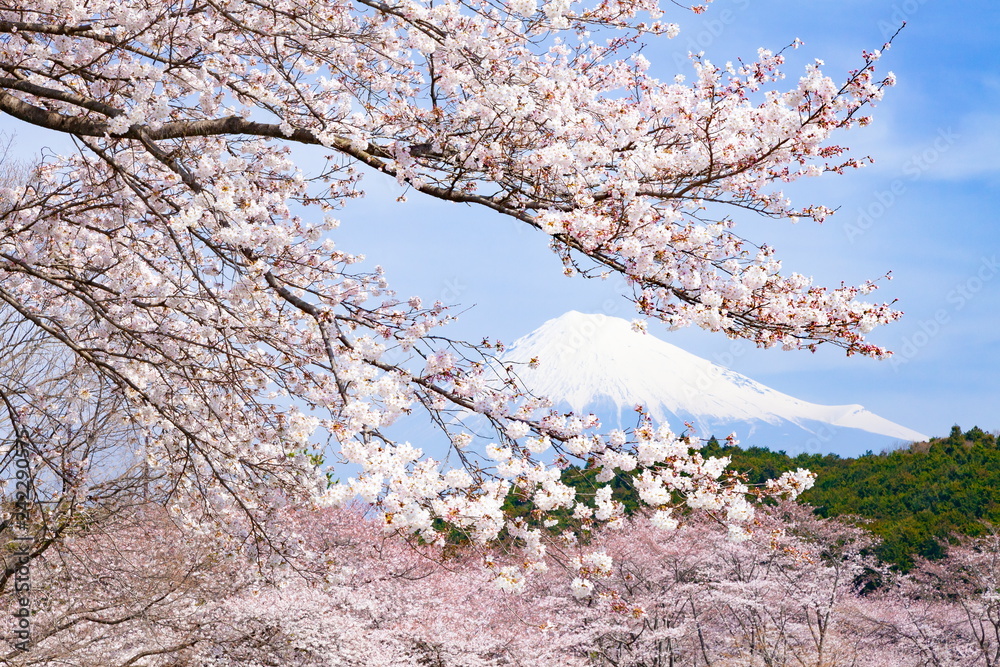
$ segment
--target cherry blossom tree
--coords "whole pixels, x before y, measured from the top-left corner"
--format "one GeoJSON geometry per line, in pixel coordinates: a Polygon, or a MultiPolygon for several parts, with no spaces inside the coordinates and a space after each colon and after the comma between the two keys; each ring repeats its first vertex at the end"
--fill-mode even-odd
{"type": "MultiPolygon", "coordinates": [[[[16,548],[0,553],[4,566],[0,574],[0,593],[10,590],[16,572],[82,524],[120,512],[133,505],[166,500],[170,485],[151,473],[137,444],[143,437],[127,413],[132,406],[106,377],[8,305],[1,304],[0,315],[0,466],[14,474],[6,475],[0,532],[16,548]]],[[[13,158],[9,144],[1,159],[0,181],[12,187],[35,187],[30,168],[13,158]]]]}
{"type": "MultiPolygon", "coordinates": [[[[3,504],[2,534],[16,540],[15,532],[23,533],[18,556],[5,551],[2,556],[4,567],[0,575],[0,593],[12,583],[11,578],[23,562],[30,562],[82,523],[122,511],[131,505],[166,500],[170,485],[150,473],[134,443],[141,437],[128,417],[129,404],[98,373],[5,306],[0,309],[0,347],[5,352],[0,359],[0,442],[5,470],[13,470],[26,491],[20,520],[16,516],[18,509],[11,501],[3,504]]],[[[8,498],[16,496],[11,479],[8,498]]]]}
{"type": "Polygon", "coordinates": [[[889,652],[894,640],[878,633],[871,620],[876,604],[858,594],[864,575],[880,567],[863,554],[873,539],[863,529],[840,522],[813,517],[809,508],[790,503],[757,513],[754,539],[734,543],[707,513],[688,516],[682,528],[666,532],[644,517],[635,517],[629,530],[601,530],[591,541],[577,545],[568,573],[554,566],[544,577],[551,588],[537,587],[526,598],[524,615],[529,618],[533,609],[545,609],[558,636],[564,637],[566,654],[585,655],[594,665],[731,665],[735,666],[912,665],[912,650],[889,652]],[[575,573],[590,585],[575,587],[573,596],[556,582],[575,573]]]}
{"type": "MultiPolygon", "coordinates": [[[[39,0],[29,3],[0,2],[0,111],[16,120],[68,135],[79,151],[45,160],[25,181],[4,187],[0,231],[0,302],[46,341],[68,354],[120,400],[146,472],[167,483],[170,511],[194,530],[210,519],[237,543],[269,541],[268,517],[284,503],[344,502],[356,496],[377,504],[387,525],[434,542],[450,526],[483,544],[507,531],[528,550],[520,565],[496,565],[497,583],[516,590],[545,551],[537,528],[508,522],[501,504],[515,486],[544,510],[578,506],[552,461],[576,460],[603,468],[602,481],[641,468],[635,483],[665,526],[676,503],[723,512],[739,540],[753,514],[746,485],[725,471],[727,461],[692,455],[689,441],[663,425],[601,435],[595,418],[555,414],[491,359],[497,343],[469,344],[443,334],[448,305],[395,296],[382,269],[362,270],[355,252],[338,246],[334,213],[348,198],[362,196],[358,181],[365,171],[382,172],[422,196],[489,209],[526,225],[564,260],[567,274],[621,274],[640,313],[676,327],[694,325],[768,346],[813,349],[821,343],[880,358],[888,352],[864,340],[865,333],[899,316],[889,305],[863,301],[876,284],[827,289],[783,268],[769,246],[744,240],[735,229],[739,216],[821,220],[831,212],[821,205],[794,206],[779,190],[784,182],[860,166],[830,134],[868,121],[862,114],[893,79],[874,74],[880,51],[861,54],[858,68],[837,84],[814,62],[795,83],[782,85],[784,54],[761,50],[754,59],[719,67],[701,56],[692,59],[691,81],[657,79],[638,45],[677,34],[655,1],[611,2],[304,0],[39,0]],[[413,412],[424,413],[447,434],[456,468],[388,435],[386,427],[413,412]],[[472,448],[473,434],[452,418],[460,412],[481,415],[495,430],[486,448],[472,448]],[[327,156],[326,168],[307,174],[296,168],[292,146],[315,146],[327,156]],[[352,463],[360,472],[335,484],[323,463],[352,463]]],[[[595,521],[622,521],[609,487],[588,510],[595,521]]],[[[812,481],[804,470],[771,484],[768,491],[797,493],[812,481]]]]}
{"type": "MultiPolygon", "coordinates": [[[[278,550],[261,553],[255,545],[236,553],[209,531],[196,535],[177,527],[167,512],[153,503],[92,521],[83,532],[59,541],[36,559],[32,573],[37,605],[33,619],[33,643],[29,651],[2,650],[0,657],[4,665],[101,665],[105,667],[187,665],[230,667],[277,665],[315,666],[341,664],[390,667],[397,665],[516,665],[586,664],[570,654],[564,661],[561,646],[546,641],[542,629],[520,621],[513,613],[520,607],[499,601],[476,554],[470,551],[450,555],[442,568],[439,548],[413,545],[388,534],[359,507],[302,512],[298,510],[281,511],[271,518],[288,543],[278,550]]],[[[11,606],[11,596],[0,596],[3,605],[11,606]]]]}
{"type": "Polygon", "coordinates": [[[922,665],[981,665],[985,667],[1000,665],[1000,536],[994,530],[979,538],[964,537],[949,547],[946,557],[936,561],[920,560],[910,576],[901,579],[896,586],[883,593],[885,603],[882,613],[873,617],[893,640],[920,656],[922,665]]]}

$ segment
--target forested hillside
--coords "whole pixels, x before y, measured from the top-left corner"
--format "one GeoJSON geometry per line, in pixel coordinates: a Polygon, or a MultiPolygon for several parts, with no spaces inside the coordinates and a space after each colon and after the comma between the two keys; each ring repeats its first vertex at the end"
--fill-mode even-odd
{"type": "Polygon", "coordinates": [[[724,446],[711,440],[703,454],[732,456],[734,469],[745,472],[752,482],[760,483],[789,469],[808,468],[819,474],[815,486],[801,496],[800,501],[812,505],[821,517],[856,515],[872,520],[868,527],[885,541],[877,551],[881,559],[907,569],[913,565],[913,555],[935,558],[944,554],[942,543],[954,532],[974,536],[984,534],[987,522],[1000,526],[1000,450],[996,436],[975,427],[965,433],[955,425],[948,436],[889,452],[866,455],[855,459],[804,454],[793,457],[758,447],[744,449],[724,446]]]}

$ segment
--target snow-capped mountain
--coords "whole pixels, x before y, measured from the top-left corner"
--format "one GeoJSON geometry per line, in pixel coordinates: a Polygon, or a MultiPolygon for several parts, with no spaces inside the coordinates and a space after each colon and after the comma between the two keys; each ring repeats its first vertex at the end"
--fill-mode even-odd
{"type": "Polygon", "coordinates": [[[686,421],[695,425],[699,436],[716,435],[720,438],[734,431],[744,446],[757,445],[788,452],[835,453],[844,456],[857,456],[870,449],[876,452],[899,443],[926,440],[927,436],[871,413],[860,405],[827,406],[807,402],[769,388],[747,377],[689,353],[651,335],[634,331],[628,321],[614,317],[570,311],[516,341],[505,353],[502,361],[523,363],[516,372],[529,389],[577,412],[595,412],[606,427],[635,425],[635,405],[641,405],[658,421],[666,420],[678,432],[686,421]],[[533,369],[526,364],[535,357],[540,363],[533,369]]]}

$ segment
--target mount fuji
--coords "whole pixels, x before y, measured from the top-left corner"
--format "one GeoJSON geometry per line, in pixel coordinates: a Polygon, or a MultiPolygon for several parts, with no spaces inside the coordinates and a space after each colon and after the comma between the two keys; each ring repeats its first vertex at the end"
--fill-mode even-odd
{"type": "Polygon", "coordinates": [[[514,342],[500,360],[519,363],[515,372],[533,393],[550,397],[558,407],[597,414],[605,428],[634,426],[636,415],[634,407],[641,404],[655,421],[667,421],[676,433],[682,430],[686,421],[694,426],[698,437],[725,436],[734,431],[742,446],[760,446],[793,454],[805,452],[855,457],[870,449],[875,452],[906,442],[927,440],[927,436],[871,413],[860,405],[826,406],[803,401],[763,385],[747,377],[685,351],[651,335],[634,331],[628,321],[614,317],[570,311],[514,342]],[[527,364],[533,359],[539,360],[533,368],[527,364]]]}

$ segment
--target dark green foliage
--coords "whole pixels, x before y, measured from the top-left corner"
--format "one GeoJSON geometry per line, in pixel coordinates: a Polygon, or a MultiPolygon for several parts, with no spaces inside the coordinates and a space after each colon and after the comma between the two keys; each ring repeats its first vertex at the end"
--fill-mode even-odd
{"type": "MultiPolygon", "coordinates": [[[[598,488],[607,485],[596,482],[599,470],[595,468],[583,469],[569,466],[562,474],[562,482],[576,490],[576,500],[581,501],[590,506],[594,507],[594,496],[598,488]]],[[[609,483],[612,488],[612,499],[623,504],[626,515],[630,515],[638,509],[641,503],[629,482],[631,476],[619,472],[609,483]]],[[[555,519],[559,522],[549,527],[551,532],[556,533],[566,530],[578,531],[584,524],[572,516],[572,510],[563,508],[546,513],[546,519],[555,519]]],[[[511,517],[528,517],[534,508],[533,503],[516,490],[509,494],[504,504],[504,510],[511,517]]]]}
{"type": "Polygon", "coordinates": [[[937,559],[945,554],[943,543],[955,533],[976,536],[984,530],[983,521],[1000,526],[1000,447],[995,436],[976,427],[965,433],[956,425],[946,438],[931,438],[930,443],[917,443],[907,448],[849,459],[831,455],[799,455],[794,457],[757,447],[744,450],[709,442],[704,451],[705,455],[732,456],[732,469],[747,473],[751,482],[759,483],[791,469],[808,468],[819,474],[815,487],[801,496],[800,500],[813,506],[819,516],[857,515],[871,521],[868,527],[884,541],[876,553],[882,560],[906,570],[912,567],[914,555],[937,559]]]}

